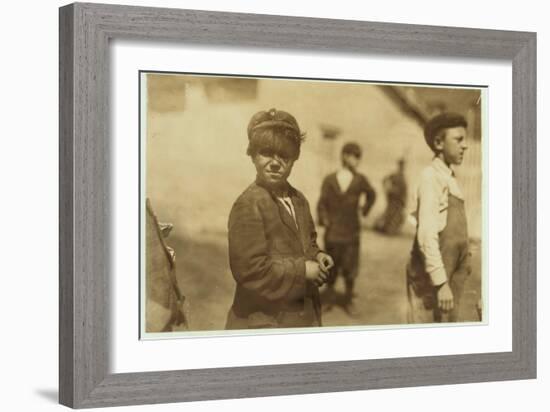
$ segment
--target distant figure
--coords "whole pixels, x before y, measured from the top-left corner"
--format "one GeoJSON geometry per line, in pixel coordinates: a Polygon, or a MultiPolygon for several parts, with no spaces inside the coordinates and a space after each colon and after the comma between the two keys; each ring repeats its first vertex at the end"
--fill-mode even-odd
{"type": "Polygon", "coordinates": [[[280,328],[321,326],[321,312],[319,288],[327,279],[329,270],[333,264],[332,258],[320,250],[316,241],[316,233],[308,202],[304,195],[287,182],[295,162],[299,157],[303,136],[295,118],[287,112],[272,109],[256,113],[251,119],[248,126],[248,147],[247,151],[256,169],[256,178],[235,201],[230,213],[228,225],[229,256],[231,271],[237,284],[233,302],[228,314],[226,329],[280,328]]]}
{"type": "Polygon", "coordinates": [[[426,125],[424,131],[425,139],[435,156],[430,164],[422,172],[417,194],[417,206],[414,214],[417,220],[417,231],[407,269],[407,275],[410,323],[459,322],[459,315],[465,280],[471,272],[464,198],[454,174],[452,166],[461,164],[467,147],[466,140],[467,123],[462,115],[450,113],[443,113],[430,120],[426,125]]]}
{"type": "Polygon", "coordinates": [[[339,272],[344,277],[345,283],[344,309],[353,316],[358,314],[353,298],[354,281],[358,273],[360,238],[359,203],[362,194],[366,194],[366,200],[361,209],[362,216],[366,216],[375,202],[376,194],[366,177],[356,171],[362,155],[360,146],[355,143],[348,143],[343,146],[341,155],[342,161],[342,168],[326,177],[322,183],[321,194],[318,204],[318,215],[320,225],[325,227],[325,248],[328,254],[332,256],[335,264],[327,282],[327,309],[331,308],[334,297],[334,285],[339,272]]]}
{"type": "Polygon", "coordinates": [[[405,161],[402,157],[398,162],[398,167],[397,171],[385,177],[383,183],[387,201],[385,212],[378,220],[375,225],[375,229],[380,232],[390,235],[394,235],[399,233],[405,220],[405,209],[407,197],[407,185],[404,173],[405,165],[405,161]]]}

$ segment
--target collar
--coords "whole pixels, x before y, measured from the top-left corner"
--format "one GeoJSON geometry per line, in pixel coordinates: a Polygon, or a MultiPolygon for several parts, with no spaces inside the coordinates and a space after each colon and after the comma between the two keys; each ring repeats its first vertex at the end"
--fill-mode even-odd
{"type": "Polygon", "coordinates": [[[435,172],[437,174],[445,179],[450,194],[463,200],[465,199],[456,179],[455,174],[452,168],[446,165],[444,161],[437,157],[435,157],[432,162],[431,165],[435,172]]]}
{"type": "MultiPolygon", "coordinates": [[[[280,196],[276,196],[272,188],[267,185],[263,182],[256,178],[256,179],[255,183],[269,192],[271,196],[275,198],[279,197],[280,196]]],[[[296,196],[297,190],[291,185],[287,182],[286,183],[286,187],[287,195],[288,197],[292,197],[296,196]]]]}
{"type": "Polygon", "coordinates": [[[438,157],[434,157],[432,161],[432,167],[439,173],[441,173],[445,175],[445,176],[454,177],[454,173],[453,169],[445,164],[445,162],[438,157]]]}
{"type": "Polygon", "coordinates": [[[345,167],[341,167],[341,168],[337,170],[336,175],[343,173],[349,174],[350,175],[355,176],[356,172],[355,172],[350,169],[345,167]]]}

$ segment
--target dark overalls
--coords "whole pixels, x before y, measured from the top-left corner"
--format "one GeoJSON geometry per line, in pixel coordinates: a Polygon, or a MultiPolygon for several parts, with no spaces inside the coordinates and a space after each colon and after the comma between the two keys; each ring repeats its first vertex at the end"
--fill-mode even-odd
{"type": "Polygon", "coordinates": [[[471,271],[468,243],[467,223],[463,200],[449,194],[446,226],[439,234],[440,251],[450,287],[453,294],[454,308],[450,311],[443,312],[439,308],[437,298],[437,287],[433,286],[430,276],[425,270],[424,257],[419,248],[417,237],[414,242],[410,260],[407,266],[407,291],[409,304],[408,317],[408,323],[459,322],[459,315],[465,280],[471,271]]]}

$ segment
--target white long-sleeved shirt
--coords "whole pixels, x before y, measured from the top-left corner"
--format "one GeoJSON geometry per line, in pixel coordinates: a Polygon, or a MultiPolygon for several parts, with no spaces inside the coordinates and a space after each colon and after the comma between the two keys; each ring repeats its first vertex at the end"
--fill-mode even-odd
{"type": "Polygon", "coordinates": [[[416,209],[412,214],[417,223],[417,237],[420,250],[424,256],[427,274],[429,274],[435,286],[443,284],[447,281],[447,276],[442,259],[439,242],[439,233],[445,228],[447,221],[448,195],[450,194],[460,199],[465,199],[454,176],[454,171],[439,158],[435,157],[429,166],[423,170],[416,195],[416,209]]]}

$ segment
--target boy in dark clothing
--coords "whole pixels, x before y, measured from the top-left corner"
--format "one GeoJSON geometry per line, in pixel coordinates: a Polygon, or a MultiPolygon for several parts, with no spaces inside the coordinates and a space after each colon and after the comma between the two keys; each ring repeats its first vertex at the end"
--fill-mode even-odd
{"type": "Polygon", "coordinates": [[[228,315],[226,329],[284,328],[296,327],[321,326],[320,301],[318,287],[324,283],[333,264],[331,257],[319,249],[316,240],[316,233],[308,202],[302,193],[291,186],[287,181],[295,161],[298,159],[303,136],[294,117],[286,112],[273,109],[256,113],[250,121],[248,128],[249,145],[247,151],[256,169],[256,179],[236,200],[230,213],[228,225],[229,255],[231,271],[237,284],[233,303],[228,315]]]}
{"type": "Polygon", "coordinates": [[[378,219],[375,225],[375,230],[388,235],[395,235],[399,233],[405,220],[405,209],[407,198],[407,185],[404,172],[405,166],[405,161],[402,157],[398,162],[398,168],[396,172],[392,173],[384,178],[383,183],[387,201],[385,213],[378,219]]]}
{"type": "Polygon", "coordinates": [[[376,193],[365,176],[357,171],[361,156],[361,149],[357,143],[346,143],[342,150],[342,168],[338,171],[329,175],[324,179],[318,204],[318,213],[320,225],[325,227],[325,248],[328,254],[332,256],[335,264],[327,282],[327,293],[328,297],[327,310],[331,308],[331,301],[334,295],[334,286],[338,273],[341,273],[345,280],[345,310],[351,315],[357,314],[353,299],[354,282],[358,272],[360,237],[360,223],[358,213],[360,198],[362,194],[366,194],[366,200],[361,209],[362,216],[366,216],[376,200],[376,193]]]}
{"type": "Polygon", "coordinates": [[[471,270],[467,226],[463,195],[456,179],[452,166],[461,164],[467,147],[466,140],[466,121],[462,115],[451,113],[443,113],[433,118],[426,124],[424,132],[426,142],[435,155],[431,163],[422,172],[417,193],[417,208],[414,214],[417,221],[417,231],[407,269],[408,296],[409,306],[408,319],[410,323],[455,322],[460,321],[459,310],[465,281],[471,270]]]}

